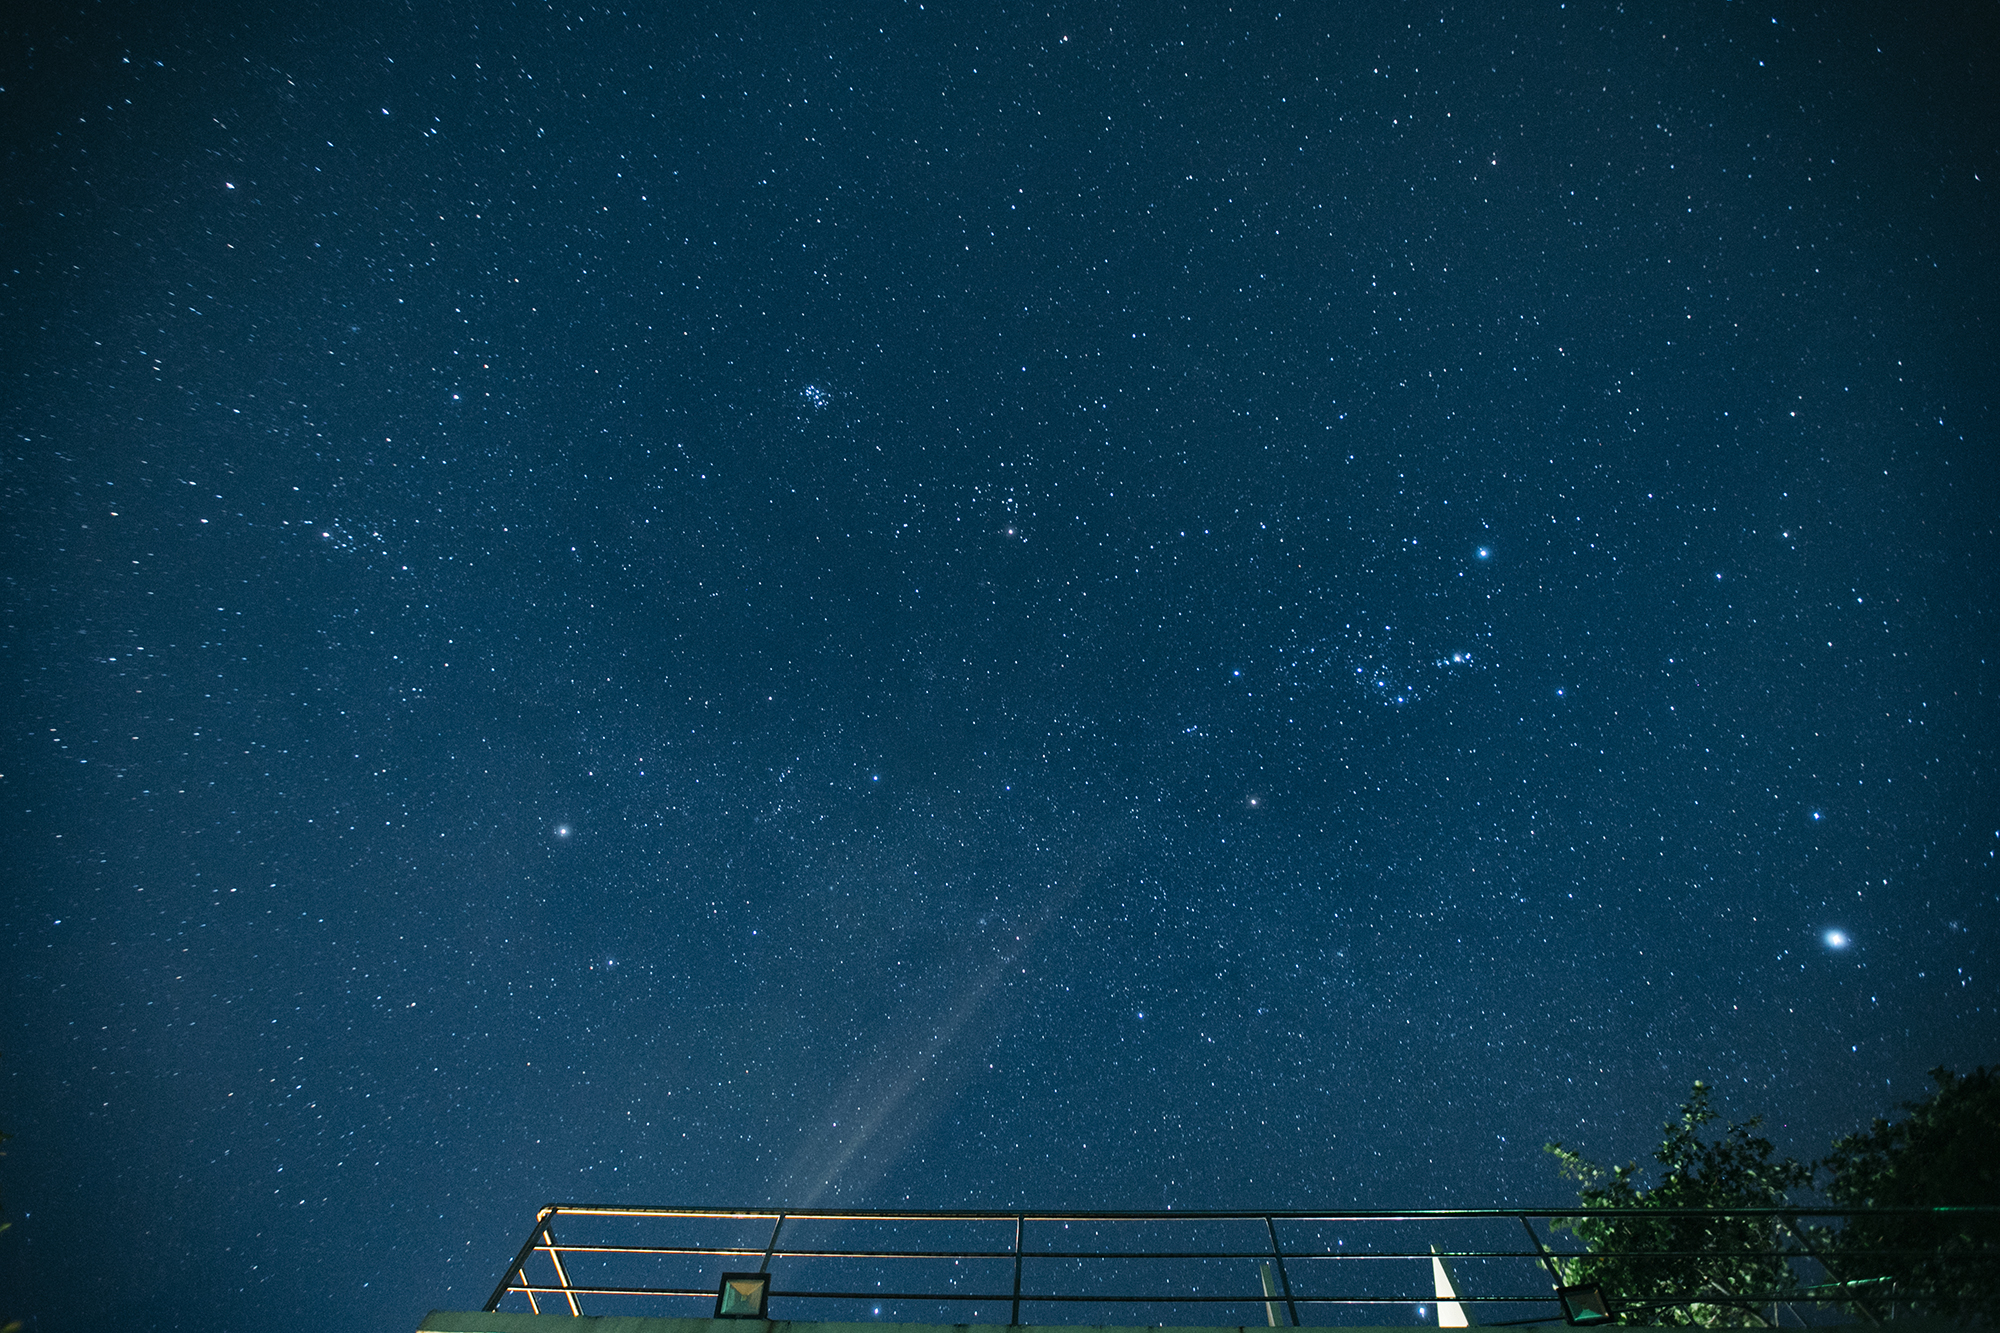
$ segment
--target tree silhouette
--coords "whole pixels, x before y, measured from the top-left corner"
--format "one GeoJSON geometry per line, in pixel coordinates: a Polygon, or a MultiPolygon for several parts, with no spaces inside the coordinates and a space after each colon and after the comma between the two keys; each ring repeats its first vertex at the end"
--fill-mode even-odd
{"type": "Polygon", "coordinates": [[[1851,1308],[1872,1315],[1885,1308],[1993,1321],[2000,1310],[2000,1215],[1951,1211],[1977,1205],[2000,1205],[2000,1067],[1981,1067],[1962,1078],[1941,1067],[1930,1071],[1936,1086],[1928,1098],[1903,1105],[1910,1115],[1897,1123],[1878,1117],[1869,1128],[1838,1139],[1822,1165],[1832,1176],[1824,1192],[1837,1206],[1856,1208],[1929,1208],[1930,1214],[1857,1217],[1816,1237],[1833,1273],[1858,1294],[1851,1308]]]}
{"type": "Polygon", "coordinates": [[[1658,1183],[1643,1187],[1637,1163],[1605,1169],[1558,1143],[1547,1144],[1565,1176],[1579,1181],[1579,1201],[1585,1210],[1642,1209],[1638,1215],[1612,1212],[1557,1220],[1553,1226],[1571,1231],[1589,1247],[1589,1254],[1557,1260],[1565,1284],[1598,1284],[1615,1310],[1623,1309],[1636,1323],[1775,1326],[1763,1312],[1776,1297],[1798,1290],[1789,1260],[1790,1233],[1783,1219],[1710,1214],[1673,1215],[1669,1209],[1764,1209],[1786,1206],[1790,1190],[1810,1183],[1811,1169],[1788,1157],[1779,1159],[1771,1141],[1754,1133],[1762,1118],[1724,1125],[1719,1135],[1704,1132],[1720,1117],[1710,1106],[1710,1088],[1698,1080],[1653,1155],[1660,1168],[1658,1183]]]}

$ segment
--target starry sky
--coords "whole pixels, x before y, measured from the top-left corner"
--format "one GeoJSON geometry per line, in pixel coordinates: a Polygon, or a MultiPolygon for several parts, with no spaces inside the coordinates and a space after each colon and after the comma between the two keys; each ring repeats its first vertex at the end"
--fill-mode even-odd
{"type": "Polygon", "coordinates": [[[1996,803],[1996,24],[1991,6],[1614,5],[1232,6],[355,4],[85,5],[17,12],[0,56],[6,708],[0,1122],[8,1131],[0,1288],[31,1329],[413,1326],[427,1308],[477,1308],[544,1201],[836,1206],[1213,1208],[1559,1205],[1574,1197],[1539,1146],[1556,1137],[1603,1160],[1642,1156],[1693,1079],[1800,1157],[1924,1088],[1923,1070],[1995,1059],[1996,803]]]}

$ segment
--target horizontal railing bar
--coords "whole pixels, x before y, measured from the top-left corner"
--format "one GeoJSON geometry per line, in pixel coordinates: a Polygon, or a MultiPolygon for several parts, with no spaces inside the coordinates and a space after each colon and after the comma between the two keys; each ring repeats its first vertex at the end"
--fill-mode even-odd
{"type": "MultiPolygon", "coordinates": [[[[1854,1303],[1857,1298],[1850,1296],[1815,1296],[1796,1293],[1755,1293],[1720,1296],[1711,1293],[1669,1297],[1620,1297],[1617,1302],[1621,1306],[1732,1305],[1761,1305],[1773,1302],[1818,1305],[1854,1303]]],[[[1950,1293],[1898,1293],[1893,1298],[1886,1294],[1878,1294],[1866,1298],[1875,1301],[1889,1300],[1904,1301],[1945,1301],[1963,1303],[1986,1298],[1950,1293]]]]}
{"type": "MultiPolygon", "coordinates": [[[[1269,1259],[1272,1252],[1268,1249],[1253,1251],[1108,1251],[1102,1252],[1021,1250],[1020,1255],[1025,1259],[1269,1259]]],[[[912,1258],[1014,1258],[1014,1251],[894,1251],[876,1252],[854,1251],[779,1251],[772,1257],[857,1257],[912,1258]]]]}
{"type": "MultiPolygon", "coordinates": [[[[805,1250],[779,1249],[770,1252],[773,1261],[783,1258],[1013,1259],[1014,1250],[983,1251],[967,1250],[805,1250]]],[[[1248,1251],[1020,1251],[1022,1259],[1271,1259],[1272,1251],[1266,1248],[1248,1251]]],[[[763,1255],[765,1251],[758,1249],[592,1245],[564,1242],[553,1248],[562,1253],[619,1253],[673,1255],[763,1255]]],[[[1515,1257],[1538,1258],[1531,1251],[1513,1252],[1445,1252],[1445,1257],[1515,1257]]],[[[1430,1257],[1430,1251],[1401,1256],[1360,1254],[1350,1257],[1430,1257]]],[[[551,1246],[536,1246],[537,1251],[548,1252],[551,1246]]],[[[1323,1257],[1311,1252],[1299,1257],[1323,1257]]],[[[1293,1252],[1285,1251],[1283,1257],[1293,1257],[1293,1252]]]]}
{"type": "MultiPolygon", "coordinates": [[[[1014,1251],[973,1251],[951,1250],[927,1251],[791,1250],[780,1249],[769,1252],[773,1261],[783,1258],[916,1258],[939,1259],[1012,1259],[1014,1251]]],[[[668,1247],[581,1245],[565,1242],[555,1248],[564,1253],[619,1253],[673,1255],[764,1255],[764,1249],[713,1249],[668,1247]]],[[[1236,1256],[1217,1257],[1268,1257],[1268,1250],[1236,1256]]],[[[1200,1256],[1148,1255],[1140,1257],[1199,1257],[1200,1256]]]]}
{"type": "MultiPolygon", "coordinates": [[[[768,1299],[828,1299],[934,1301],[984,1301],[1007,1302],[1014,1299],[1013,1294],[908,1292],[872,1290],[855,1292],[771,1290],[768,1299]]],[[[1024,1301],[1083,1303],[1089,1301],[1170,1303],[1188,1301],[1208,1303],[1262,1303],[1269,1298],[1260,1293],[1254,1296],[1094,1296],[1084,1297],[1054,1294],[1037,1295],[1024,1292],[1019,1298],[1024,1301]]],[[[704,1289],[621,1288],[572,1285],[568,1287],[512,1286],[509,1291],[540,1294],[559,1293],[566,1290],[582,1295],[662,1296],[713,1300],[715,1292],[704,1289]]],[[[1535,1299],[1548,1302],[1553,1299],[1546,1295],[1535,1299]]],[[[1413,1298],[1399,1298],[1401,1303],[1412,1303],[1413,1298]]]]}
{"type": "MultiPolygon", "coordinates": [[[[1267,1248],[1249,1251],[1021,1251],[1022,1259],[1157,1259],[1271,1259],[1273,1252],[1267,1248]]],[[[594,1245],[564,1242],[555,1246],[537,1245],[534,1252],[570,1254],[594,1253],[671,1256],[761,1256],[766,1252],[759,1248],[594,1245]]],[[[771,1258],[818,1258],[1013,1259],[1014,1251],[934,1250],[779,1250],[771,1251],[771,1258]]],[[[1751,1258],[1811,1259],[1816,1257],[1804,1250],[1749,1250],[1671,1251],[1619,1249],[1618,1258],[1751,1258]]],[[[1318,1260],[1429,1260],[1434,1251],[1302,1251],[1286,1249],[1278,1253],[1285,1259],[1318,1260]]],[[[1528,1250],[1472,1251],[1435,1251],[1436,1256],[1448,1259],[1522,1259],[1540,1262],[1544,1255],[1528,1250]]],[[[1955,1256],[1938,1254],[1935,1249],[1869,1249],[1869,1257],[1936,1257],[1948,1261],[1955,1256]]],[[[1588,1252],[1550,1252],[1548,1256],[1560,1260],[1605,1257],[1588,1252]]],[[[1968,1254],[1963,1258],[1985,1257],[1968,1254]]]]}
{"type": "MultiPolygon", "coordinates": [[[[1615,1251],[1597,1252],[1549,1252],[1547,1257],[1559,1260],[1616,1258],[1621,1259],[1683,1258],[1702,1259],[1743,1259],[1764,1258],[1817,1260],[1817,1254],[1804,1250],[1759,1250],[1737,1249],[1700,1251],[1664,1251],[1621,1248],[1615,1251]]],[[[1286,1259],[1361,1259],[1428,1260],[1434,1252],[1308,1252],[1284,1251],[1286,1259]]],[[[1543,1257],[1532,1251],[1437,1251],[1437,1258],[1499,1259],[1520,1258],[1540,1261],[1543,1257]]],[[[1870,1257],[1900,1257],[1923,1256],[1946,1258],[1933,1249],[1890,1250],[1870,1248],[1866,1253],[1870,1257]]]]}
{"type": "MultiPolygon", "coordinates": [[[[1250,1251],[1021,1251],[1022,1259],[1087,1260],[1141,1259],[1268,1260],[1274,1252],[1267,1248],[1250,1251]]],[[[773,1261],[784,1258],[1013,1259],[1014,1251],[919,1250],[779,1250],[771,1251],[773,1261]]],[[[564,1242],[556,1246],[536,1246],[537,1252],[558,1252],[564,1254],[608,1253],[670,1256],[762,1256],[765,1252],[759,1249],[599,1245],[564,1242]]],[[[1418,1252],[1280,1252],[1286,1258],[1393,1259],[1430,1259],[1432,1251],[1418,1252]]],[[[1532,1251],[1442,1251],[1444,1258],[1519,1258],[1539,1261],[1540,1256],[1532,1251]]],[[[1751,1252],[1730,1251],[1728,1255],[1749,1257],[1751,1252]]]]}
{"type": "MultiPolygon", "coordinates": [[[[565,1241],[555,1246],[537,1245],[534,1250],[541,1253],[558,1252],[563,1254],[616,1253],[671,1256],[761,1257],[765,1252],[762,1248],[633,1246],[583,1244],[565,1241]]],[[[954,1252],[943,1257],[958,1257],[954,1252]]]]}
{"type": "MultiPolygon", "coordinates": [[[[1252,1295],[1115,1295],[1035,1294],[1024,1292],[1018,1298],[1025,1302],[1085,1304],[1090,1303],[1151,1304],[1199,1303],[1204,1304],[1265,1304],[1270,1298],[1262,1292],[1252,1295]]],[[[1011,1302],[1013,1293],[959,1293],[868,1291],[796,1291],[772,1290],[768,1299],[866,1300],[871,1301],[976,1301],[1011,1302]]],[[[540,1295],[570,1292],[579,1295],[658,1296],[713,1300],[715,1292],[707,1290],[600,1287],[573,1284],[568,1287],[516,1286],[508,1290],[540,1295]]],[[[1316,1304],[1432,1304],[1430,1296],[1397,1296],[1342,1298],[1298,1298],[1316,1304]]],[[[1479,1298],[1490,1303],[1554,1303],[1554,1297],[1546,1293],[1536,1296],[1479,1298]]]]}
{"type": "MultiPolygon", "coordinates": [[[[1206,1295],[1034,1294],[1023,1291],[1018,1298],[1025,1302],[1084,1304],[1264,1304],[1269,1295],[1206,1295]]],[[[1762,1304],[1772,1301],[1819,1304],[1840,1303],[1853,1298],[1833,1295],[1819,1296],[1795,1292],[1733,1293],[1724,1296],[1699,1291],[1693,1294],[1621,1298],[1619,1304],[1648,1306],[1762,1304]]],[[[769,1299],[867,1300],[872,1301],[1012,1301],[1013,1293],[963,1293],[868,1291],[804,1291],[772,1290],[769,1299]]],[[[714,1300],[713,1290],[571,1285],[567,1286],[513,1285],[507,1291],[540,1295],[606,1295],[714,1300]]],[[[1398,1305],[1435,1303],[1431,1295],[1406,1293],[1398,1295],[1324,1297],[1296,1296],[1297,1303],[1319,1305],[1398,1305]]],[[[1555,1298],[1549,1293],[1522,1295],[1459,1295],[1460,1304],[1555,1304],[1555,1298]]],[[[1898,1300],[1960,1299],[1954,1296],[1899,1292],[1898,1300]]]]}
{"type": "Polygon", "coordinates": [[[550,1204],[550,1212],[579,1216],[669,1217],[748,1220],[771,1219],[782,1215],[790,1221],[989,1221],[1010,1224],[1018,1217],[1029,1221],[1259,1221],[1267,1218],[1285,1221],[1432,1221],[1436,1220],[1638,1216],[1647,1217],[1819,1217],[2000,1216],[2000,1205],[1961,1205],[1925,1207],[1839,1208],[1791,1207],[1701,1208],[1568,1208],[1401,1210],[1361,1210],[1342,1212],[1279,1211],[1268,1212],[1208,1211],[985,1212],[977,1211],[898,1212],[886,1210],[718,1209],[568,1204],[550,1204]]]}

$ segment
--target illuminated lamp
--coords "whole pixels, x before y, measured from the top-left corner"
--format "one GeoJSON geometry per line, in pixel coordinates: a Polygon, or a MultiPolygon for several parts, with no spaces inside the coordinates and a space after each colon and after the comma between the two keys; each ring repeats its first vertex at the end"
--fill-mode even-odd
{"type": "Polygon", "coordinates": [[[1565,1320],[1570,1325],[1585,1326],[1609,1323],[1614,1320],[1600,1286],[1593,1284],[1558,1286],[1557,1293],[1565,1320]]]}
{"type": "Polygon", "coordinates": [[[764,1320],[768,1318],[767,1309],[770,1286],[770,1274],[763,1272],[750,1273],[722,1273],[714,1317],[719,1319],[726,1318],[764,1320]]]}

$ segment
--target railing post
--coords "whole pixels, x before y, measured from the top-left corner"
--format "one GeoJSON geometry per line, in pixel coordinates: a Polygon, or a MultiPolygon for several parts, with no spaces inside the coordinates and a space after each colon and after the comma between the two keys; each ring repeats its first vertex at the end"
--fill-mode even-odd
{"type": "Polygon", "coordinates": [[[1278,1241],[1272,1216],[1266,1214],[1264,1218],[1270,1243],[1286,1305],[1292,1326],[1300,1326],[1300,1319],[1292,1293],[1282,1251],[1278,1241]]]}
{"type": "MultiPolygon", "coordinates": [[[[538,1212],[536,1221],[524,1243],[486,1303],[482,1308],[486,1312],[495,1312],[534,1250],[544,1222],[552,1208],[544,1208],[538,1212]]],[[[531,1290],[528,1294],[532,1312],[540,1313],[531,1290]]]]}
{"type": "Polygon", "coordinates": [[[1010,1325],[1018,1326],[1020,1322],[1020,1314],[1022,1275],[1022,1257],[1024,1222],[1024,1216],[1017,1214],[1013,1250],[1013,1295],[1010,1319],[1010,1325]]]}
{"type": "Polygon", "coordinates": [[[758,1270],[766,1273],[773,1258],[779,1238],[780,1232],[787,1216],[783,1211],[777,1214],[771,1235],[758,1270]]]}
{"type": "MultiPolygon", "coordinates": [[[[1798,1241],[1804,1253],[1821,1267],[1834,1282],[1841,1283],[1845,1280],[1814,1247],[1798,1223],[1796,1217],[1786,1216],[1779,1219],[1798,1241]]],[[[1869,1306],[1857,1299],[1851,1304],[1869,1325],[1881,1327],[1882,1321],[1869,1306]]],[[[1774,1326],[1776,1321],[1774,1304],[1774,1326]]]]}
{"type": "Polygon", "coordinates": [[[552,1216],[557,1209],[551,1208],[545,1213],[541,1233],[548,1243],[548,1249],[558,1280],[573,1317],[580,1317],[581,1313],[578,1299],[573,1291],[551,1227],[547,1219],[552,1216]]]}
{"type": "Polygon", "coordinates": [[[1519,1219],[1529,1235],[1532,1242],[1545,1267],[1549,1270],[1553,1285],[1559,1288],[1564,1282],[1563,1275],[1554,1259],[1543,1245],[1533,1227],[1527,1214],[1518,1214],[1519,1219]]]}

